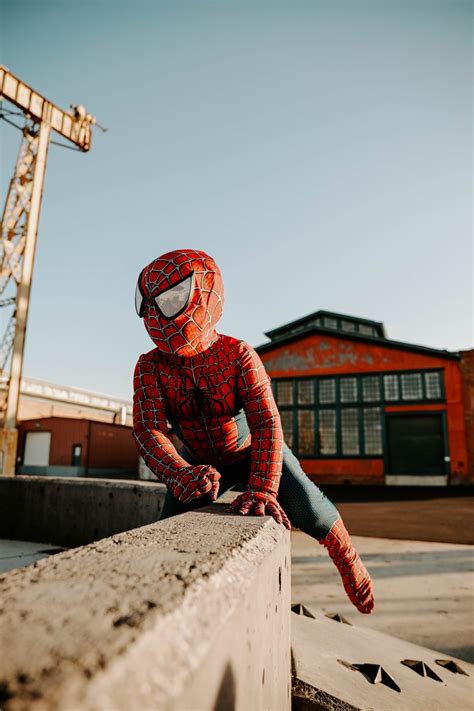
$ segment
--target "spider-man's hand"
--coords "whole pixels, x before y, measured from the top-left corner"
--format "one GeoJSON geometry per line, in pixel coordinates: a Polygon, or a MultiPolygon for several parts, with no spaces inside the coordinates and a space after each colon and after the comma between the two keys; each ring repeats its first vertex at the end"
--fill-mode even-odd
{"type": "Polygon", "coordinates": [[[275,496],[269,493],[251,491],[247,491],[238,496],[226,510],[229,512],[238,513],[245,515],[252,514],[258,516],[270,515],[277,523],[282,524],[289,530],[291,530],[291,525],[286,514],[277,501],[275,496]]]}
{"type": "Polygon", "coordinates": [[[217,499],[219,488],[220,473],[213,467],[209,465],[197,465],[183,468],[173,474],[173,478],[166,484],[175,498],[184,503],[189,502],[202,496],[208,493],[213,502],[217,499]]]}

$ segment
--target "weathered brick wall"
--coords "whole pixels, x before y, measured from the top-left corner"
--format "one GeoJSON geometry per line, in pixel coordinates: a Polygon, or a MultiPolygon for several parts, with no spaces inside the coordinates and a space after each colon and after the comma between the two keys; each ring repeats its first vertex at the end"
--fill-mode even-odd
{"type": "MultiPolygon", "coordinates": [[[[439,368],[443,371],[446,403],[429,402],[413,404],[406,402],[394,405],[384,405],[384,412],[437,411],[446,411],[448,448],[450,459],[450,483],[468,483],[474,477],[473,466],[473,448],[469,457],[466,448],[466,426],[470,428],[471,446],[473,437],[472,404],[474,398],[471,394],[470,419],[465,421],[464,411],[466,407],[463,400],[463,384],[457,354],[438,351],[417,351],[407,348],[373,342],[369,343],[326,333],[301,334],[295,341],[258,349],[266,370],[273,379],[312,376],[342,375],[439,368]],[[468,475],[468,461],[472,472],[468,475]]],[[[384,484],[385,464],[382,455],[372,458],[306,458],[301,460],[304,471],[319,484],[384,484]]],[[[472,351],[468,351],[471,355],[471,393],[472,389],[472,351]]]]}
{"type": "Polygon", "coordinates": [[[468,460],[466,470],[467,477],[470,482],[474,482],[474,349],[465,351],[461,351],[461,357],[460,366],[463,383],[463,395],[465,418],[467,446],[468,460]]]}

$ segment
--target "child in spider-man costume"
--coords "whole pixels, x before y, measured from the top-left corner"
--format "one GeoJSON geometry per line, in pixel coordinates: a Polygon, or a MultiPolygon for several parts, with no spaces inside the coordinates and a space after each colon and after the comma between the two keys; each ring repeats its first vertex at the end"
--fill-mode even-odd
{"type": "Polygon", "coordinates": [[[138,359],[134,376],[134,436],[140,453],[148,467],[168,487],[162,519],[204,505],[239,482],[246,482],[246,490],[235,499],[229,510],[240,514],[269,515],[290,529],[290,523],[312,536],[325,546],[339,571],[347,594],[359,611],[369,614],[374,605],[371,579],[354,548],[336,508],[304,473],[298,461],[284,442],[279,414],[271,391],[270,380],[259,357],[250,345],[235,338],[217,333],[215,327],[223,311],[224,292],[221,274],[213,259],[201,251],[185,249],[169,252],[142,269],[136,289],[136,309],[156,347],[138,359]],[[186,449],[179,453],[169,438],[167,421],[183,442],[186,449]]]}

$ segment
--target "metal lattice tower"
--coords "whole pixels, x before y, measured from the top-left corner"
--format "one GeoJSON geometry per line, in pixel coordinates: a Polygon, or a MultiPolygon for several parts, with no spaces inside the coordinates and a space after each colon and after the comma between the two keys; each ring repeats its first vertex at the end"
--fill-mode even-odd
{"type": "Polygon", "coordinates": [[[74,144],[79,150],[86,151],[90,148],[92,126],[96,120],[81,106],[74,106],[71,111],[64,111],[33,90],[4,67],[0,65],[0,101],[6,100],[19,109],[25,120],[20,147],[13,176],[10,182],[2,217],[0,245],[0,312],[8,317],[1,320],[7,322],[0,337],[0,376],[7,377],[7,387],[0,405],[0,410],[3,416],[3,427],[0,431],[0,474],[13,475],[15,471],[17,436],[16,424],[26,329],[37,236],[46,165],[51,132],[56,132],[74,144]]]}

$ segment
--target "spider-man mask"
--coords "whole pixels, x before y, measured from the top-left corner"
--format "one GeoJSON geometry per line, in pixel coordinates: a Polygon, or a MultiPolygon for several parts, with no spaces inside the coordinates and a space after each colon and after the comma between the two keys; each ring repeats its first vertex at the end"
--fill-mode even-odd
{"type": "Polygon", "coordinates": [[[135,297],[135,304],[138,315],[143,318],[148,333],[158,349],[164,353],[190,357],[206,350],[217,338],[215,326],[222,314],[224,301],[224,288],[220,270],[212,258],[203,251],[183,249],[169,252],[156,259],[143,269],[138,279],[135,297]]]}

